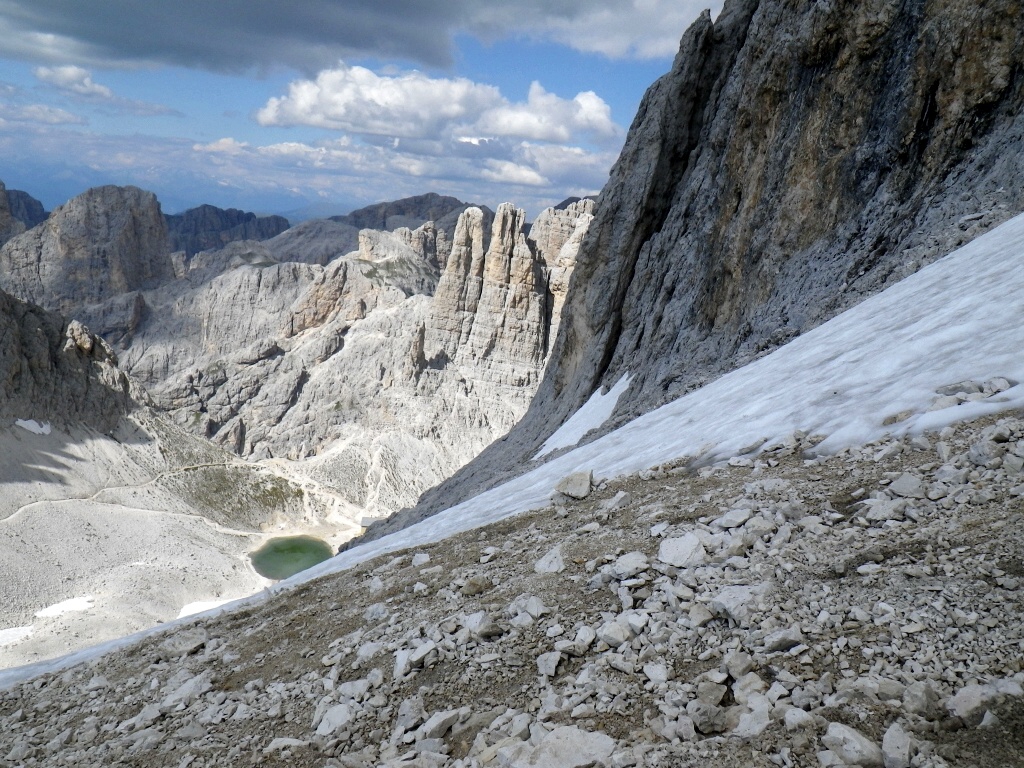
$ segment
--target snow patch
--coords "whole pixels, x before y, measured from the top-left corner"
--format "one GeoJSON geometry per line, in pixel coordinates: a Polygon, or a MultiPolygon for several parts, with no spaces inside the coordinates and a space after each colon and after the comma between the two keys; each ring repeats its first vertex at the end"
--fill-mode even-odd
{"type": "Polygon", "coordinates": [[[536,460],[558,449],[576,445],[588,432],[601,426],[612,414],[621,395],[627,390],[632,377],[627,373],[605,394],[599,390],[593,393],[589,400],[578,410],[553,434],[547,440],[532,460],[536,460]]]}
{"type": "Polygon", "coordinates": [[[233,601],[233,598],[219,600],[199,601],[186,604],[180,610],[177,618],[180,619],[191,616],[223,606],[233,601]]]}
{"type": "Polygon", "coordinates": [[[69,599],[49,606],[35,613],[36,618],[51,618],[60,616],[66,613],[86,611],[92,608],[94,604],[94,598],[90,595],[69,599]]]}
{"type": "Polygon", "coordinates": [[[27,638],[33,634],[34,626],[29,626],[17,627],[5,629],[0,629],[0,647],[2,647],[15,644],[27,638]]]}
{"type": "Polygon", "coordinates": [[[34,420],[25,420],[19,419],[15,421],[15,425],[37,435],[49,435],[52,430],[50,423],[41,423],[34,420]]]}

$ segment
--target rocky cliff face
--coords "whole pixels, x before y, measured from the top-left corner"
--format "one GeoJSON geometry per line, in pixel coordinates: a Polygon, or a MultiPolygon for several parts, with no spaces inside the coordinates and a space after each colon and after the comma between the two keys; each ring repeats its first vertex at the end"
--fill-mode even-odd
{"type": "Polygon", "coordinates": [[[233,209],[223,209],[210,205],[203,205],[178,214],[165,216],[171,251],[184,251],[188,257],[200,251],[218,249],[231,242],[242,240],[268,240],[286,231],[290,225],[287,219],[280,216],[257,217],[254,213],[233,209]]]}
{"type": "Polygon", "coordinates": [[[15,216],[11,206],[10,195],[1,181],[0,184],[0,245],[2,245],[15,236],[25,231],[25,223],[15,216]]]}
{"type": "Polygon", "coordinates": [[[451,239],[431,224],[391,231],[361,230],[356,250],[327,264],[276,261],[288,234],[260,243],[245,241],[193,257],[180,278],[156,289],[125,294],[82,311],[87,322],[119,340],[123,366],[143,382],[180,425],[245,457],[298,462],[292,469],[341,494],[354,506],[382,514],[412,503],[420,492],[443,479],[507,430],[522,416],[539,382],[551,343],[552,275],[563,281],[573,264],[578,235],[589,221],[589,203],[567,211],[547,211],[539,220],[540,242],[523,236],[524,212],[507,205],[500,209],[492,235],[487,212],[472,207],[463,213],[451,239]],[[454,245],[449,259],[438,253],[446,242],[454,245]]]}
{"type": "Polygon", "coordinates": [[[102,432],[109,432],[132,405],[131,386],[126,376],[117,369],[115,356],[106,342],[91,333],[80,323],[73,321],[69,323],[59,316],[0,292],[0,420],[5,428],[15,419],[64,424],[83,424],[102,432]]]}
{"type": "Polygon", "coordinates": [[[57,208],[43,224],[10,240],[0,250],[0,287],[21,298],[64,313],[84,305],[98,303],[125,293],[158,285],[174,278],[165,222],[154,194],[132,187],[107,186],[92,189],[57,208]]]}
{"type": "Polygon", "coordinates": [[[24,191],[7,189],[7,195],[12,215],[26,225],[26,229],[30,229],[45,221],[48,215],[41,202],[24,191]]]}
{"type": "Polygon", "coordinates": [[[359,228],[348,224],[327,219],[313,219],[299,223],[277,236],[263,243],[270,255],[279,262],[300,262],[324,265],[357,249],[359,242],[359,228]]]}
{"type": "MultiPolygon", "coordinates": [[[[238,240],[213,250],[169,253],[174,237],[223,236],[230,221],[208,206],[176,222],[190,227],[168,235],[156,199],[140,190],[110,187],[92,190],[58,209],[40,228],[16,237],[0,251],[0,282],[23,296],[65,310],[113,344],[126,371],[141,381],[179,426],[249,459],[302,461],[299,472],[338,493],[354,508],[384,514],[412,502],[520,420],[540,381],[578,247],[594,210],[590,200],[543,213],[527,236],[524,212],[506,204],[496,214],[433,196],[383,206],[397,217],[462,210],[450,233],[429,221],[415,228],[357,229],[340,221],[307,222],[267,240],[238,240]]],[[[242,227],[253,222],[240,213],[242,227]]]]}
{"type": "Polygon", "coordinates": [[[611,423],[622,423],[780,344],[939,257],[1024,208],[1024,36],[1015,2],[838,2],[802,4],[764,0],[734,0],[714,22],[705,14],[685,34],[672,69],[646,93],[579,256],[552,361],[531,411],[505,441],[428,500],[421,513],[447,504],[532,455],[543,439],[595,391],[629,372],[634,378],[611,423]]]}

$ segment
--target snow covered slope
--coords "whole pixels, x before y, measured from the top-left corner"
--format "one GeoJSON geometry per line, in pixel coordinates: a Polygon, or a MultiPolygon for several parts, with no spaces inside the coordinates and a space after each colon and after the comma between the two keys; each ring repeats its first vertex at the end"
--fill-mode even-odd
{"type": "Polygon", "coordinates": [[[785,439],[798,430],[825,438],[816,448],[822,454],[874,440],[885,433],[904,434],[936,429],[956,421],[1024,407],[1024,253],[1024,216],[1018,216],[964,247],[772,353],[634,421],[605,436],[405,530],[342,554],[301,577],[305,579],[358,562],[378,553],[413,546],[547,504],[557,481],[569,473],[585,469],[607,479],[687,457],[706,463],[724,460],[785,439]],[[931,407],[944,405],[938,390],[968,380],[983,382],[1005,377],[1011,388],[993,396],[931,411],[931,407]]]}
{"type": "MultiPolygon", "coordinates": [[[[821,454],[873,440],[886,433],[901,434],[933,430],[957,421],[1024,407],[1024,291],[1024,216],[1020,216],[767,356],[638,419],[592,443],[569,452],[505,484],[399,532],[348,551],[275,587],[278,591],[324,574],[344,570],[379,554],[424,544],[528,510],[547,506],[557,480],[576,470],[593,470],[596,476],[613,477],[688,457],[696,464],[724,461],[786,439],[798,430],[823,437],[816,449],[821,454]],[[973,388],[962,381],[993,382],[1005,379],[989,397],[980,391],[961,404],[946,392],[967,392],[973,388]]],[[[55,666],[82,660],[127,642],[121,641],[77,654],[64,660],[0,673],[0,688],[55,666]]]]}

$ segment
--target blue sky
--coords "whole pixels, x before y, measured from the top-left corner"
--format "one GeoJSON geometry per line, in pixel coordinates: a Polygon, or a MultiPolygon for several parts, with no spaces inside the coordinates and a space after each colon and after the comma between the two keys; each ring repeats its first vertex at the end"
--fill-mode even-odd
{"type": "Polygon", "coordinates": [[[156,192],[166,211],[173,212],[205,202],[263,212],[285,212],[318,203],[338,213],[376,201],[433,191],[492,206],[509,199],[531,214],[570,195],[595,192],[602,187],[646,87],[669,68],[681,34],[706,5],[715,13],[722,3],[705,0],[526,0],[502,5],[491,0],[250,0],[148,0],[0,0],[0,181],[39,197],[49,209],[97,183],[134,184],[156,192]]]}

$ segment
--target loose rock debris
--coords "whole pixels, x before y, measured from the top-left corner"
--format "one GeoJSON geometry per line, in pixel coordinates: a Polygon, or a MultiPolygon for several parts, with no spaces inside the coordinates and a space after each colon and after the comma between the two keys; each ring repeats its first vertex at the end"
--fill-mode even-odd
{"type": "Polygon", "coordinates": [[[187,766],[260,765],[468,767],[583,766],[1004,766],[1024,763],[1024,634],[1021,587],[1024,576],[1024,421],[1014,416],[980,421],[909,439],[888,439],[827,458],[803,458],[814,439],[801,435],[726,467],[660,467],[599,485],[579,500],[562,493],[551,506],[411,552],[377,559],[271,598],[267,603],[202,621],[64,672],[44,675],[0,694],[0,759],[10,766],[187,766]]]}

